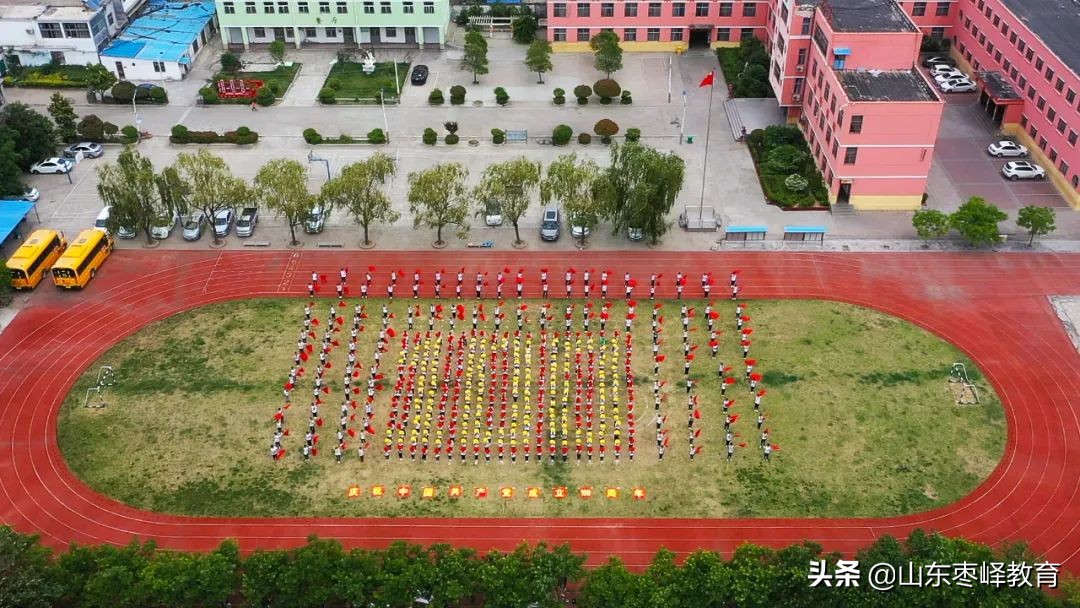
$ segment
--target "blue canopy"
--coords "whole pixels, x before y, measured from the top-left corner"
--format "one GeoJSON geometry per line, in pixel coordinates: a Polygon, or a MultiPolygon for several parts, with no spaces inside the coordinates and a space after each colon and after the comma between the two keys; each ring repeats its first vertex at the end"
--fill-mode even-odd
{"type": "Polygon", "coordinates": [[[18,226],[23,220],[34,206],[33,202],[17,200],[0,200],[0,243],[5,242],[10,235],[15,232],[18,226]]]}

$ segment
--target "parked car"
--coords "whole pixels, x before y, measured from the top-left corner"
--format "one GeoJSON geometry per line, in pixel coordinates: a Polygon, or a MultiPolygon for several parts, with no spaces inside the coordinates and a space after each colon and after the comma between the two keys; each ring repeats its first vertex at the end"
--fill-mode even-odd
{"type": "Polygon", "coordinates": [[[957,68],[952,64],[938,64],[930,67],[930,72],[935,76],[939,74],[946,73],[956,73],[963,74],[963,72],[957,68]]]}
{"type": "Polygon", "coordinates": [[[941,72],[934,74],[934,80],[939,84],[951,80],[963,79],[964,80],[969,80],[968,76],[958,70],[941,72]]]}
{"type": "Polygon", "coordinates": [[[123,226],[119,226],[117,232],[117,236],[122,239],[128,240],[133,239],[137,236],[137,230],[135,227],[123,226]]]}
{"type": "Polygon", "coordinates": [[[1040,166],[1028,161],[1011,161],[1004,164],[1002,170],[1002,174],[1007,178],[1014,181],[1021,179],[1028,179],[1041,180],[1045,178],[1046,174],[1045,170],[1040,166]]]}
{"type": "Polygon", "coordinates": [[[258,209],[255,207],[249,207],[243,209],[236,221],[236,235],[239,237],[249,237],[253,235],[258,218],[258,209]]]}
{"type": "Polygon", "coordinates": [[[30,172],[34,174],[54,174],[58,173],[63,174],[68,173],[74,165],[74,161],[70,159],[58,157],[52,157],[34,164],[30,167],[30,172]]]}
{"type": "Polygon", "coordinates": [[[325,226],[325,222],[327,214],[321,206],[315,206],[312,210],[304,224],[304,233],[313,234],[321,233],[325,226]]]}
{"type": "Polygon", "coordinates": [[[634,227],[630,226],[632,227],[628,227],[627,232],[628,240],[636,242],[644,240],[644,234],[641,228],[634,227]]]}
{"type": "Polygon", "coordinates": [[[940,86],[943,93],[966,93],[975,92],[977,88],[974,82],[967,80],[959,80],[947,81],[940,86]]]}
{"type": "Polygon", "coordinates": [[[40,196],[39,191],[35,188],[31,187],[27,187],[21,196],[21,200],[31,202],[35,202],[39,200],[40,196]]]}
{"type": "Polygon", "coordinates": [[[151,235],[154,239],[161,240],[167,239],[171,234],[171,232],[180,221],[179,215],[175,210],[158,218],[151,228],[151,235]]]}
{"type": "Polygon", "coordinates": [[[940,65],[946,65],[951,66],[955,65],[955,61],[951,57],[945,56],[930,56],[922,59],[922,65],[925,67],[934,67],[940,65]]]}
{"type": "Polygon", "coordinates": [[[1026,147],[1013,141],[1004,140],[992,143],[988,146],[988,154],[999,158],[1004,157],[1027,157],[1029,152],[1026,147]]]}
{"type": "Polygon", "coordinates": [[[105,206],[98,214],[95,219],[94,226],[97,230],[108,233],[108,227],[107,227],[110,216],[111,206],[105,206]]]}
{"type": "Polygon", "coordinates": [[[485,209],[484,216],[485,225],[490,227],[501,226],[504,221],[501,212],[501,207],[495,202],[488,202],[485,209]]]}
{"type": "Polygon", "coordinates": [[[543,213],[540,234],[541,239],[547,241],[555,241],[559,238],[561,230],[560,217],[558,208],[552,207],[547,207],[543,213]]]}
{"type": "Polygon", "coordinates": [[[182,236],[185,241],[196,241],[201,238],[205,224],[206,224],[205,217],[202,212],[197,212],[186,219],[183,223],[183,229],[182,236]]]}
{"type": "Polygon", "coordinates": [[[93,142],[81,142],[68,146],[63,149],[63,156],[67,158],[75,158],[77,152],[82,152],[84,157],[91,158],[97,158],[103,156],[104,150],[103,145],[93,142]]]}
{"type": "Polygon", "coordinates": [[[429,77],[429,70],[428,66],[421,64],[414,66],[410,80],[413,85],[424,85],[429,77]]]}
{"type": "Polygon", "coordinates": [[[572,237],[577,239],[588,238],[591,233],[591,229],[579,222],[577,218],[570,218],[569,221],[572,237]]]}
{"type": "Polygon", "coordinates": [[[215,214],[213,225],[215,236],[220,237],[226,236],[230,233],[232,226],[234,214],[233,210],[230,208],[218,210],[215,214]]]}

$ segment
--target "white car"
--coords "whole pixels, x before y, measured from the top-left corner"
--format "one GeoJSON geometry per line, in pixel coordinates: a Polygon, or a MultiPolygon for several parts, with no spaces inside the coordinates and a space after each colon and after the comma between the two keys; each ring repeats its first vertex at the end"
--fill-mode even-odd
{"type": "Polygon", "coordinates": [[[1013,181],[1021,179],[1028,179],[1041,180],[1045,178],[1046,174],[1045,170],[1039,165],[1026,161],[1010,161],[1005,164],[1002,169],[1002,174],[1007,178],[1013,181]]]}
{"type": "Polygon", "coordinates": [[[930,72],[935,76],[939,74],[950,73],[963,74],[963,72],[954,66],[945,64],[937,64],[930,68],[930,72]]]}
{"type": "Polygon", "coordinates": [[[102,145],[92,142],[80,142],[69,146],[64,149],[63,153],[65,158],[74,158],[78,152],[82,152],[85,158],[100,158],[104,153],[104,149],[102,145]]]}
{"type": "Polygon", "coordinates": [[[501,226],[504,221],[501,212],[501,208],[499,204],[494,202],[489,202],[485,207],[484,218],[486,226],[491,227],[501,226]]]}
{"type": "Polygon", "coordinates": [[[576,239],[587,238],[591,235],[591,230],[588,226],[577,224],[575,224],[572,219],[570,223],[571,231],[571,236],[576,239]]]}
{"type": "Polygon", "coordinates": [[[161,240],[167,239],[170,235],[172,230],[180,222],[179,214],[174,211],[169,214],[164,215],[159,218],[155,222],[151,227],[151,235],[154,239],[161,240]]]}
{"type": "Polygon", "coordinates": [[[1029,152],[1025,146],[1012,141],[1005,140],[992,143],[988,146],[988,154],[999,158],[1004,157],[1027,157],[1029,152]]]}
{"type": "Polygon", "coordinates": [[[31,165],[30,172],[34,174],[54,174],[58,173],[62,174],[67,173],[72,169],[74,162],[68,158],[52,157],[31,165]]]}
{"type": "Polygon", "coordinates": [[[938,84],[951,80],[956,80],[960,79],[965,80],[969,80],[967,75],[958,71],[953,71],[949,72],[944,72],[935,74],[934,79],[938,84]]]}
{"type": "Polygon", "coordinates": [[[25,201],[31,202],[35,202],[39,200],[40,196],[39,191],[35,188],[31,187],[27,187],[24,192],[21,198],[25,201]]]}
{"type": "Polygon", "coordinates": [[[940,86],[943,93],[964,93],[975,92],[977,88],[974,82],[967,80],[957,80],[953,81],[947,81],[940,86]]]}

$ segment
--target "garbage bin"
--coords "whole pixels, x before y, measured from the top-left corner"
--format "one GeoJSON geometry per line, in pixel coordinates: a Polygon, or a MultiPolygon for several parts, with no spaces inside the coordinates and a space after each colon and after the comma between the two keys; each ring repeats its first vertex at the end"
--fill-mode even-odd
{"type": "Polygon", "coordinates": [[[694,143],[694,135],[687,135],[686,138],[688,144],[690,144],[694,143]]]}

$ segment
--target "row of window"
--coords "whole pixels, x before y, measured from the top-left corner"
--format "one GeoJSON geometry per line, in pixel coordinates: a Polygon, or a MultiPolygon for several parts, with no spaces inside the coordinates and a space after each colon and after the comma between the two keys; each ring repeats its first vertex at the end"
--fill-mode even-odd
{"type": "MultiPolygon", "coordinates": [[[[303,33],[305,38],[315,38],[319,37],[318,30],[323,29],[325,38],[335,38],[339,37],[340,28],[332,27],[321,28],[309,27],[299,28],[303,33]]],[[[292,40],[292,28],[270,28],[272,37],[281,40],[292,40]]],[[[381,29],[383,39],[392,39],[398,37],[397,27],[383,27],[381,29]]],[[[260,27],[252,28],[254,38],[259,39],[268,37],[268,28],[260,27]]]]}
{"type": "MultiPolygon", "coordinates": [[[[662,17],[662,7],[665,3],[671,6],[671,16],[676,17],[686,16],[686,2],[648,2],[647,7],[647,17],[662,17]]],[[[712,2],[694,2],[695,17],[706,17],[710,16],[712,2]]],[[[637,2],[624,2],[622,17],[639,17],[637,2]]],[[[601,2],[600,7],[600,17],[615,17],[615,2],[601,2]]],[[[590,17],[592,4],[585,2],[576,2],[576,17],[590,17]]],[[[757,2],[744,2],[742,6],[742,17],[755,17],[757,13],[757,2]]],[[[568,17],[567,3],[563,2],[553,3],[553,17],[568,17]]],[[[718,16],[733,16],[733,2],[718,2],[719,9],[718,16]]]]}
{"type": "Polygon", "coordinates": [[[64,38],[90,38],[91,36],[89,25],[86,23],[70,23],[38,22],[40,37],[53,39],[64,38]]]}
{"type": "MultiPolygon", "coordinates": [[[[638,33],[639,28],[622,28],[620,39],[625,42],[639,42],[638,33]]],[[[670,30],[670,36],[667,41],[679,42],[685,40],[685,28],[664,28],[670,30]]],[[[593,32],[590,28],[576,28],[575,34],[577,42],[586,42],[590,40],[593,32]]],[[[736,40],[732,36],[732,28],[721,28],[716,29],[716,41],[723,41],[736,40]]],[[[567,28],[553,28],[553,42],[568,42],[567,28]]],[[[661,28],[646,28],[646,41],[653,42],[661,41],[661,28]]],[[[742,28],[739,34],[738,40],[747,40],[755,37],[753,28],[742,28]]],[[[616,31],[610,28],[600,28],[595,31],[616,31]]]]}
{"type": "MultiPolygon", "coordinates": [[[[913,3],[911,15],[915,16],[924,16],[927,14],[928,2],[919,1],[913,3]]],[[[935,16],[948,16],[950,13],[951,2],[937,2],[935,8],[935,16]]]]}
{"type": "MultiPolygon", "coordinates": [[[[291,3],[287,1],[279,1],[275,2],[266,1],[262,3],[262,14],[289,14],[291,9],[291,3]]],[[[364,1],[362,5],[363,14],[376,14],[376,3],[372,1],[364,1]]],[[[387,1],[380,1],[378,8],[380,14],[393,14],[392,3],[387,1]]],[[[244,6],[245,14],[257,14],[258,3],[253,1],[245,1],[244,6]]],[[[331,14],[331,2],[321,0],[318,4],[318,13],[323,14],[331,14]]],[[[305,1],[296,2],[296,11],[300,14],[310,14],[309,2],[305,1]]],[[[411,1],[401,2],[403,14],[413,14],[415,10],[415,2],[411,1]]],[[[236,14],[236,2],[224,2],[222,5],[224,14],[236,14]]],[[[336,2],[334,7],[337,14],[348,14],[348,2],[336,2]]],[[[435,11],[435,2],[426,0],[423,4],[423,13],[432,15],[435,11]]]]}

